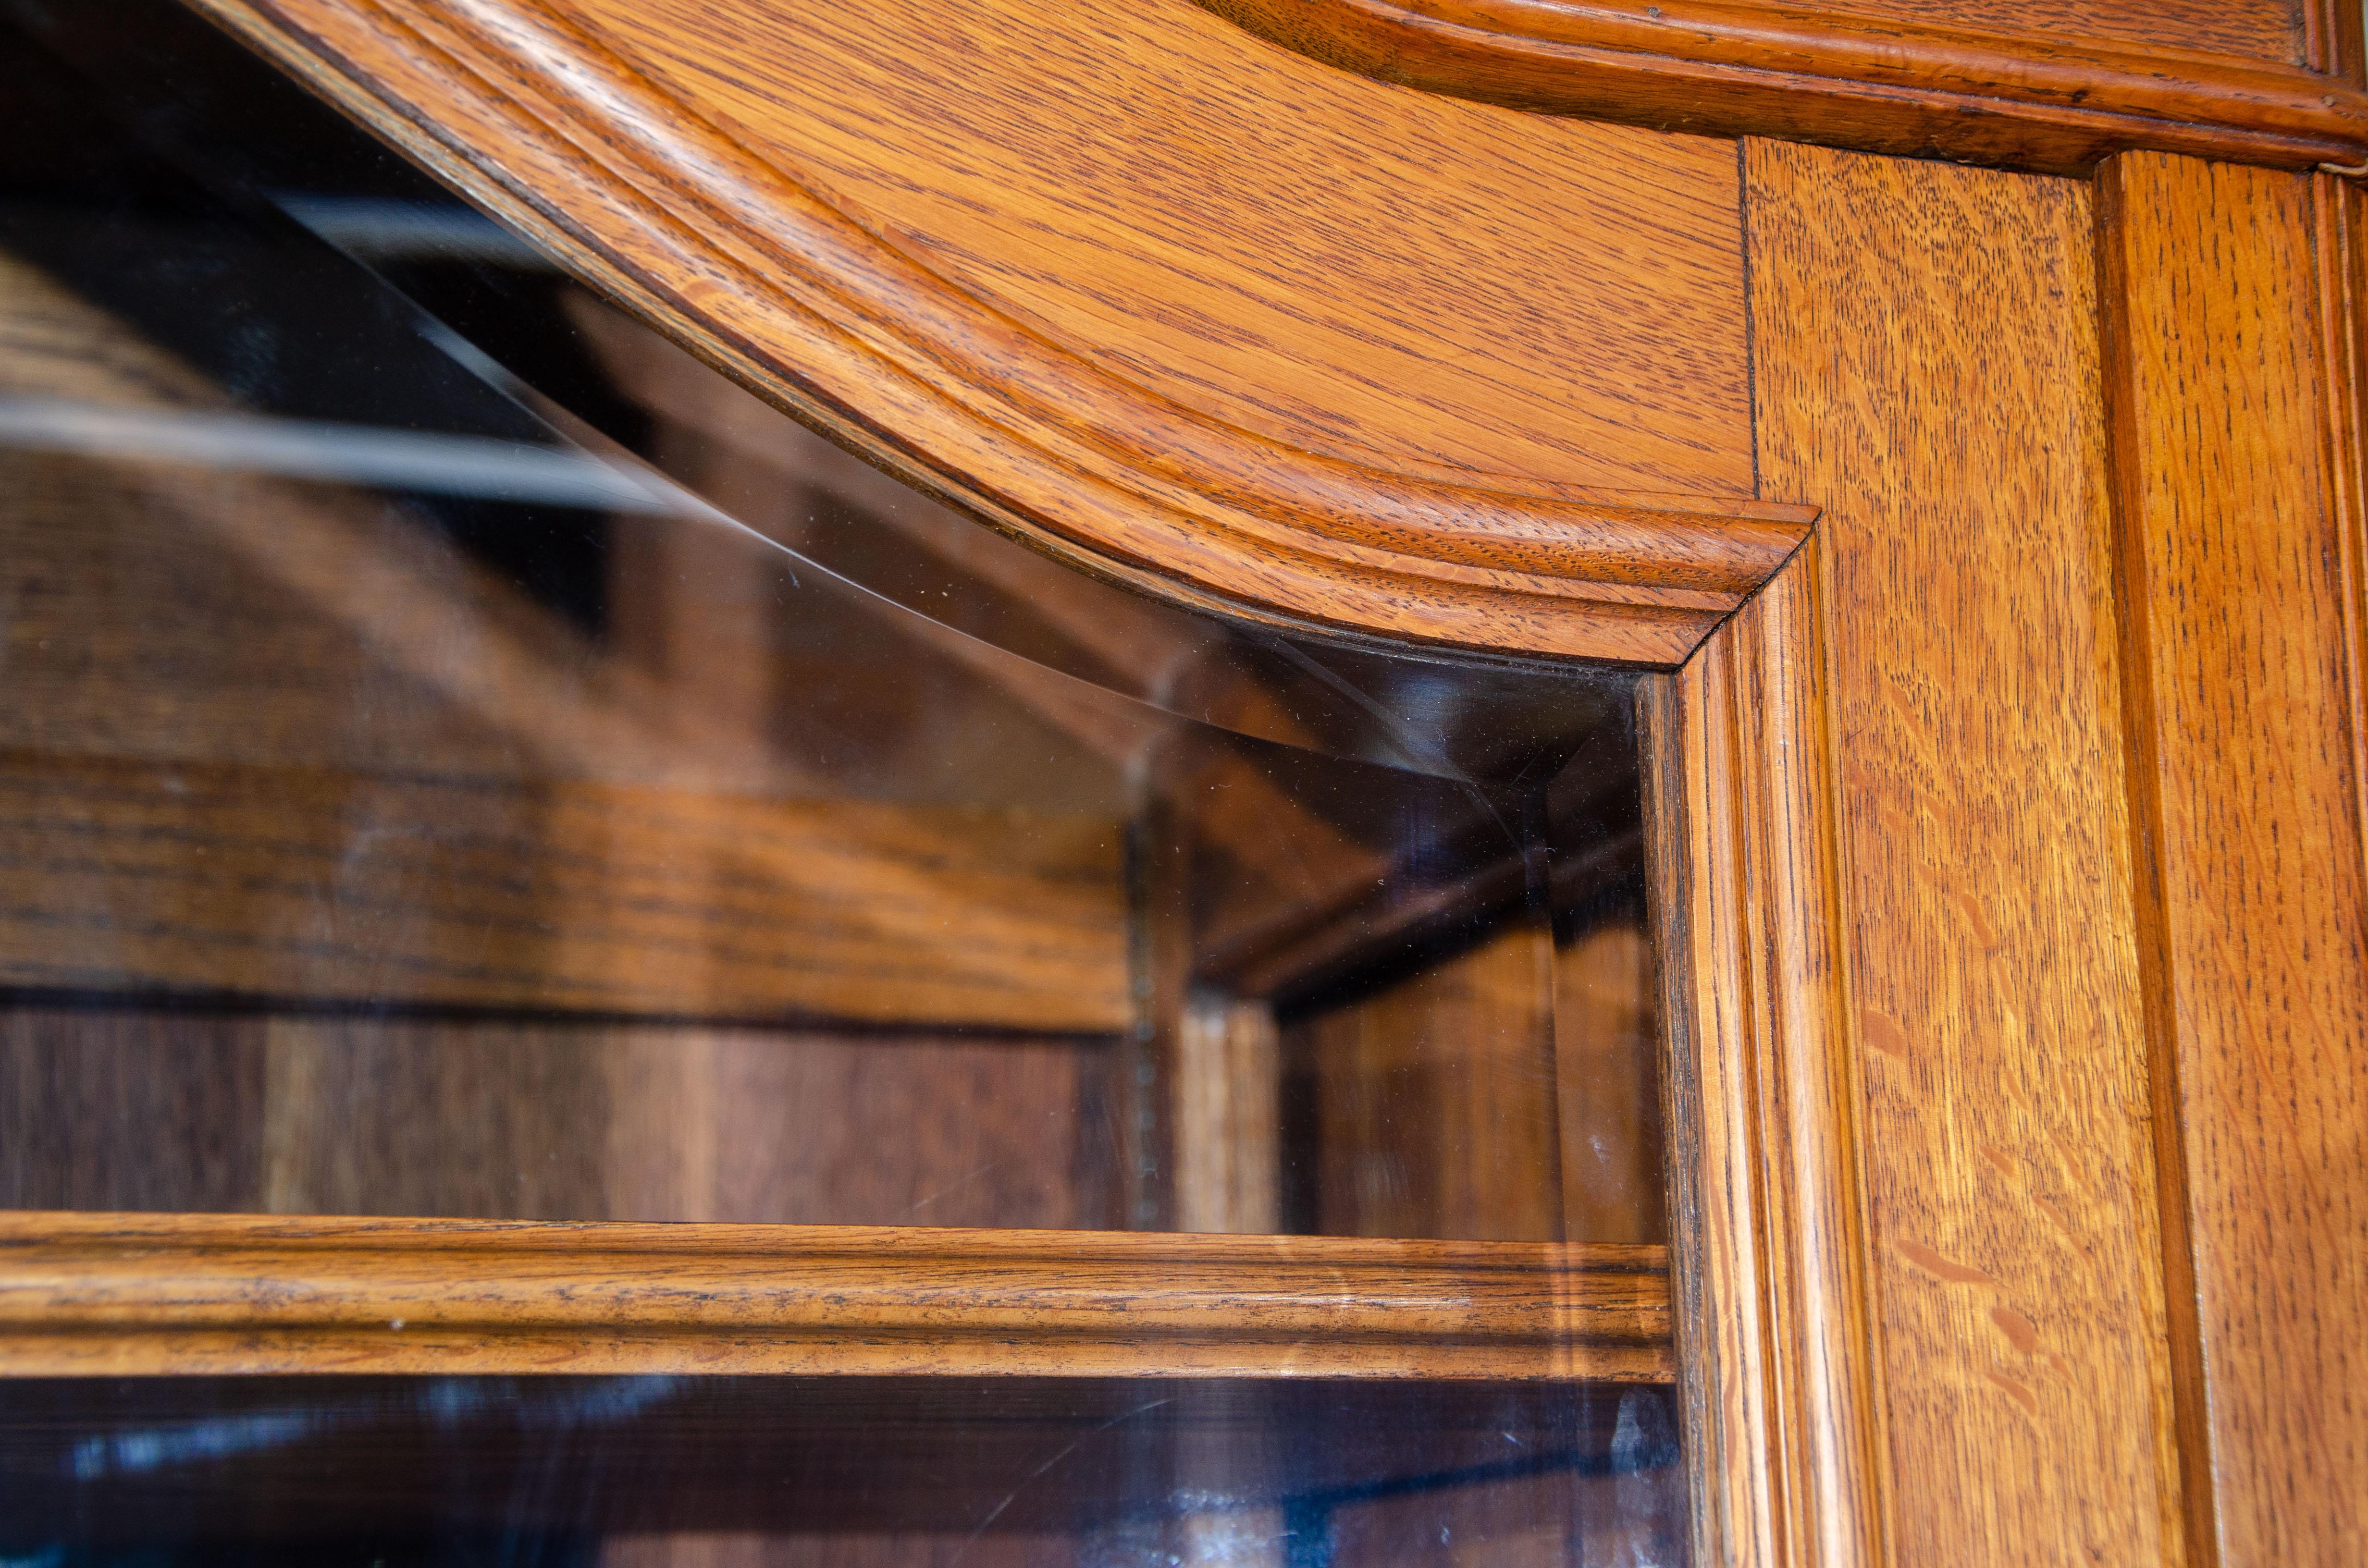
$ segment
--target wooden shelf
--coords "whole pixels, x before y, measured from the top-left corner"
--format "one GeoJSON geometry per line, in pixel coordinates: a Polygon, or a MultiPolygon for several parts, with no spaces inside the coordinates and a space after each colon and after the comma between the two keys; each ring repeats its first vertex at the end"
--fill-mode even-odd
{"type": "Polygon", "coordinates": [[[1671,1381],[1667,1252],[1662,1246],[825,1226],[597,1224],[251,1216],[0,1212],[0,1376],[35,1377],[328,1373],[417,1374],[660,1373],[950,1376],[1671,1381]]]}

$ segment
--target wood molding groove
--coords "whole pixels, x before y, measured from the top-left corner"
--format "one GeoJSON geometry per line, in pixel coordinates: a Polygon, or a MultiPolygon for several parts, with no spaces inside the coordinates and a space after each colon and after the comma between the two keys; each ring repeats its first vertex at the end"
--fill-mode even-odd
{"type": "Polygon", "coordinates": [[[1644,691],[1648,828],[1672,1063],[1667,1080],[1681,1389],[1694,1467],[1695,1561],[1800,1567],[1886,1562],[1883,1453],[1857,1123],[1861,1097],[1844,1000],[1817,543],[1813,541],[1773,584],[1716,633],[1685,668],[1644,691]]]}
{"type": "Polygon", "coordinates": [[[2115,152],[2146,149],[2293,168],[2368,162],[2368,95],[2349,80],[2284,64],[2173,49],[2142,49],[2052,35],[1974,32],[1897,20],[1710,0],[1201,0],[1213,9],[1278,43],[1384,80],[1513,107],[1710,134],[1755,135],[1901,155],[1935,156],[2053,173],[2085,173],[2115,152]]]}
{"type": "Polygon", "coordinates": [[[1666,1249],[1657,1246],[831,1226],[583,1223],[0,1211],[0,1377],[258,1373],[627,1373],[1392,1378],[1668,1381],[1671,1376],[1666,1249]]]}
{"type": "Polygon", "coordinates": [[[1457,470],[1391,471],[1293,448],[1229,425],[1100,369],[965,290],[747,149],[727,124],[638,70],[591,27],[539,0],[195,0],[196,5],[659,327],[803,419],[896,474],[1091,571],[1186,603],[1452,646],[1662,665],[1676,664],[1787,559],[1815,515],[1810,509],[1729,496],[1613,492],[1457,470]]]}

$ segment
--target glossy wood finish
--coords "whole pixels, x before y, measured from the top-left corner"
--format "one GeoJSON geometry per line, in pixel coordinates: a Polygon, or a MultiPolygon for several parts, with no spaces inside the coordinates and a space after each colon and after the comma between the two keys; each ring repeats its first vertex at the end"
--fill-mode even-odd
{"type": "Polygon", "coordinates": [[[2102,5],[2067,15],[2055,5],[1860,4],[1842,10],[1698,0],[1596,0],[1577,5],[1530,0],[1208,0],[1212,9],[1296,50],[1387,80],[1493,103],[1712,134],[1753,134],[1893,153],[1943,157],[2053,172],[2084,172],[2117,151],[2144,148],[2299,168],[2368,160],[2368,97],[2352,81],[2306,68],[2293,14],[2274,4],[2102,5]]]}
{"type": "Polygon", "coordinates": [[[1668,1380],[1667,1256],[1662,1248],[851,1227],[631,1226],[16,1212],[0,1218],[0,1369],[14,1376],[336,1372],[514,1374],[652,1372],[1151,1377],[1284,1377],[1668,1380]]]}
{"type": "Polygon", "coordinates": [[[1895,1561],[2175,1562],[2186,1560],[2135,908],[2090,197],[2078,183],[1748,142],[1761,463],[1768,481],[1827,508],[1819,529],[1841,983],[1835,1045],[1864,1083],[1857,1141],[1867,1198],[1865,1262],[1895,1561]]]}
{"type": "Polygon", "coordinates": [[[2186,1313],[2178,1326],[2190,1484],[2204,1562],[2338,1562],[2368,1552],[2368,1410],[2355,1395],[2368,1367],[2368,1171],[2360,1139],[2368,1107],[2368,901],[2360,806],[2357,627],[2360,425],[2351,390],[2360,299],[2353,195],[2311,180],[2148,154],[2114,160],[2100,187],[2132,715],[2132,813],[2147,870],[2141,905],[2169,1244],[2186,1313]]]}
{"type": "Polygon", "coordinates": [[[1861,1148],[1863,1091],[1850,1020],[1837,846],[1826,567],[1816,542],[1681,672],[1644,690],[1652,870],[1668,1044],[1670,1221],[1696,1513],[1694,1560],[1748,1564],[1855,1564],[1891,1562],[1884,1515],[1892,1483],[1880,1448],[1884,1420],[1861,1148]]]}
{"type": "Polygon", "coordinates": [[[1406,97],[1262,50],[1178,0],[1042,25],[991,0],[836,34],[827,14],[782,7],[690,14],[508,0],[405,7],[340,0],[230,0],[205,8],[700,354],[882,464],[1095,570],[1186,599],[1207,594],[1256,612],[1461,645],[1673,663],[1791,552],[1810,514],[1753,498],[1742,394],[1741,276],[1731,165],[1717,145],[1406,97]],[[1223,73],[1229,125],[1210,123],[1197,84],[1223,73]],[[1269,181],[1277,168],[1326,171],[1312,187],[1269,181]],[[1166,178],[1127,176],[1156,150],[1166,178]],[[1313,271],[1274,270],[1276,256],[1311,257],[1313,271]],[[1558,279],[1546,295],[1510,280],[1558,279]]]}

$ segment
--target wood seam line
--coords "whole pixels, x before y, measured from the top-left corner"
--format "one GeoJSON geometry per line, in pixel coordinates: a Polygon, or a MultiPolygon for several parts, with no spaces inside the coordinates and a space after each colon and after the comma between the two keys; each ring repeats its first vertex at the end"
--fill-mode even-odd
{"type": "Polygon", "coordinates": [[[1859,19],[1723,0],[1600,0],[1559,5],[1542,0],[1199,0],[1204,6],[1273,41],[1351,70],[1418,88],[1549,112],[1591,116],[1706,134],[1759,135],[1895,154],[1947,156],[2047,173],[2085,174],[2115,152],[2149,149],[2301,169],[2368,156],[2368,94],[2344,74],[2351,33],[2310,7],[2298,41],[2316,68],[2192,49],[2140,49],[2108,41],[1927,24],[1903,18],[1859,19]]]}
{"type": "Polygon", "coordinates": [[[2128,314],[2139,256],[2131,255],[2131,178],[2143,153],[2119,155],[2100,168],[2095,185],[2100,346],[2105,408],[2114,591],[2135,920],[2153,1134],[2154,1176],[2171,1378],[2171,1430],[2177,1456],[2173,1473],[2160,1478],[2165,1534],[2185,1568],[2217,1568],[2217,1528],[2192,1212],[2189,1190],[2174,979],[2159,851],[2163,833],[2150,604],[2145,538],[2143,451],[2135,381],[2136,324],[2128,314]]]}
{"type": "Polygon", "coordinates": [[[203,9],[512,222],[550,242],[657,325],[800,416],[856,442],[900,473],[1100,574],[1195,605],[1206,595],[1254,613],[1452,645],[1673,664],[1790,552],[1813,512],[1759,500],[1600,491],[1381,470],[1282,447],[1110,376],[947,283],[712,127],[592,39],[569,56],[598,78],[590,85],[538,73],[520,29],[564,54],[573,25],[518,0],[491,32],[487,7],[407,20],[361,0],[334,16],[388,53],[393,77],[352,59],[281,0],[199,0],[203,9]],[[828,348],[823,357],[912,428],[874,428],[763,344],[738,337],[519,181],[517,166],[552,158],[590,168],[596,184],[624,199],[598,220],[648,236],[684,272],[723,277],[746,298],[828,348]],[[442,136],[404,100],[415,76],[499,121],[500,154],[442,136]],[[983,442],[1018,465],[998,479],[954,454],[983,442]],[[764,235],[732,217],[734,201],[779,213],[764,235]],[[1179,462],[1208,481],[1186,485],[1174,476],[1179,462]]]}

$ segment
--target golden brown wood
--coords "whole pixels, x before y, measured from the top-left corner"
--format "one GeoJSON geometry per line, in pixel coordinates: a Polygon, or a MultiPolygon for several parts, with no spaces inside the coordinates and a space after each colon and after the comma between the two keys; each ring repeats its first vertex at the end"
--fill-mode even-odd
{"type": "Polygon", "coordinates": [[[1822,541],[1816,541],[1681,672],[1645,688],[1647,809],[1669,1061],[1667,1093],[1672,1243],[1695,1493],[1695,1560],[1755,1564],[1853,1564],[1889,1562],[1879,1358],[1861,1175],[1860,1071],[1848,1014],[1836,843],[1822,541]]]}
{"type": "Polygon", "coordinates": [[[1668,1377],[1665,1252],[1646,1247],[820,1227],[555,1225],[551,1224],[0,1213],[0,1369],[16,1376],[191,1374],[204,1372],[656,1372],[1045,1376],[1586,1379],[1653,1382],[1668,1377]]]}
{"type": "Polygon", "coordinates": [[[1515,924],[1374,994],[1299,1020],[1290,1046],[1314,1096],[1316,1222],[1327,1233],[1528,1241],[1556,1240],[1562,1232],[1550,935],[1527,924],[1515,924]]]}
{"type": "MultiPolygon", "coordinates": [[[[768,798],[842,789],[792,756],[814,719],[768,690],[785,658],[768,640],[771,556],[746,536],[679,519],[620,519],[622,625],[606,647],[367,495],[240,473],[11,452],[0,460],[0,641],[13,678],[0,721],[0,978],[12,984],[83,990],[166,987],[397,1006],[555,1006],[643,1015],[748,1017],[806,1012],[870,1020],[1116,1031],[1127,1018],[1120,823],[1103,817],[768,798]],[[710,596],[655,625],[656,590],[710,596]],[[660,549],[675,570],[638,571],[660,549]]],[[[217,409],[227,394],[21,261],[0,257],[0,392],[140,410],[217,409]]],[[[1090,736],[1120,752],[1141,740],[1104,708],[1090,736]]],[[[954,722],[1013,723],[974,693],[954,722]]],[[[965,736],[945,726],[907,743],[950,749],[965,736]]],[[[871,674],[865,690],[886,708],[894,675],[871,674]]]]}
{"type": "Polygon", "coordinates": [[[1741,279],[1731,167],[1717,145],[1409,97],[1262,50],[1178,0],[1042,20],[1000,0],[837,25],[834,13],[769,6],[726,13],[491,0],[396,6],[368,0],[229,0],[205,7],[699,353],[882,464],[1095,570],[1168,594],[1428,641],[1672,663],[1785,558],[1809,519],[1801,508],[1753,501],[1742,400],[1741,279]],[[1220,100],[1198,93],[1212,70],[1235,83],[1220,100]],[[1156,146],[1166,177],[1132,177],[1156,146]]]}
{"type": "Polygon", "coordinates": [[[1173,1060],[1175,1203],[1178,1228],[1188,1232],[1270,1233],[1280,1229],[1281,1048],[1273,1012],[1265,1004],[1202,989],[1186,996],[1178,1023],[1173,1060]]]}
{"type": "Polygon", "coordinates": [[[594,1013],[754,1017],[799,1013],[869,1020],[1116,1032],[1128,1017],[1120,833],[1112,822],[845,801],[785,801],[599,786],[385,778],[346,772],[0,753],[0,979],[17,985],[92,990],[173,988],[300,999],[563,1008],[594,1013]]]}
{"type": "Polygon", "coordinates": [[[1934,155],[2052,172],[2084,172],[2115,152],[2144,147],[2298,168],[2368,158],[2368,97],[2349,78],[2302,67],[2302,57],[2345,59],[2340,35],[2321,21],[2306,45],[2285,7],[2266,1],[2092,6],[2067,17],[2055,5],[1857,4],[1847,10],[1698,0],[1203,0],[1218,12],[1288,46],[1382,78],[1494,103],[1711,134],[1752,134],[1901,154],[1934,155]]]}
{"type": "Polygon", "coordinates": [[[2322,210],[2311,178],[2135,154],[2108,167],[2103,226],[2132,714],[2131,783],[2137,841],[2150,864],[2142,906],[2173,1278],[2193,1293],[2178,1344],[2194,1514],[2222,1563],[2347,1562],[2368,1551],[2368,1408],[2352,1395],[2368,1370],[2368,1164],[2361,1158],[2360,1122],[2368,1110],[2368,895],[2357,770],[2356,605],[2344,535],[2358,525],[2360,436],[2347,359],[2352,334],[2320,318],[2358,309],[2341,196],[2322,210]]]}
{"type": "Polygon", "coordinates": [[[2068,182],[1748,142],[1761,461],[1769,483],[1818,501],[1830,715],[1846,1039],[1864,1084],[1860,1136],[1894,1546],[1900,1562],[2186,1560],[2131,864],[2089,193],[2068,182]]]}
{"type": "Polygon", "coordinates": [[[1657,1059],[1660,1053],[1650,936],[1636,924],[1618,920],[1588,931],[1554,952],[1554,1068],[1560,1128],[1563,1236],[1573,1241],[1667,1243],[1668,1222],[1664,1197],[1666,1159],[1657,1059]]]}

